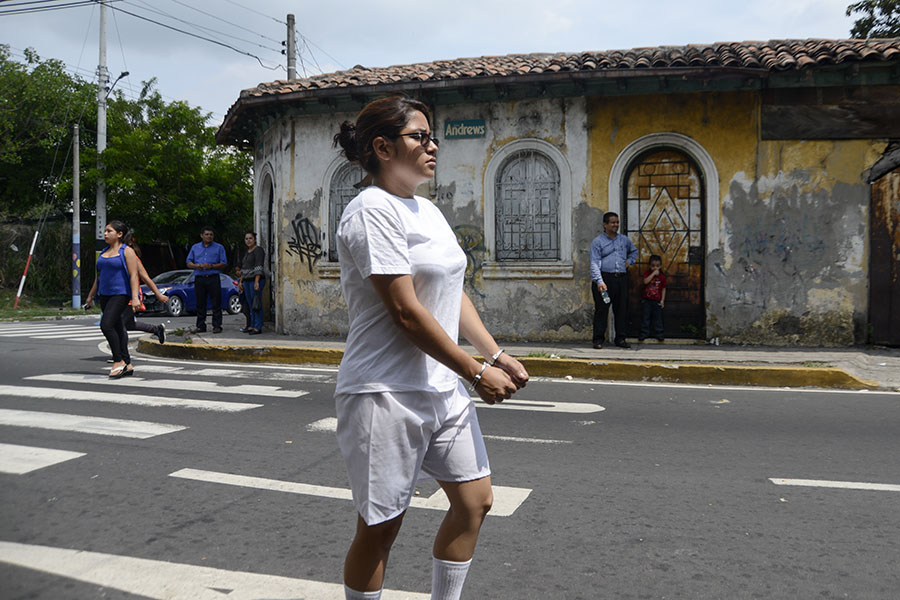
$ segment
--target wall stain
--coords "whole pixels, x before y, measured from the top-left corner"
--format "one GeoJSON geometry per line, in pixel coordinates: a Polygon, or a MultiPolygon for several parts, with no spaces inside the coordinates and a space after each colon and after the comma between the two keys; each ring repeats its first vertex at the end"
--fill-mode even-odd
{"type": "Polygon", "coordinates": [[[476,285],[476,279],[482,269],[483,263],[482,258],[486,251],[483,232],[481,228],[471,225],[458,225],[453,228],[459,244],[466,256],[467,260],[467,265],[465,281],[471,291],[483,299],[486,296],[480,291],[476,285]]]}

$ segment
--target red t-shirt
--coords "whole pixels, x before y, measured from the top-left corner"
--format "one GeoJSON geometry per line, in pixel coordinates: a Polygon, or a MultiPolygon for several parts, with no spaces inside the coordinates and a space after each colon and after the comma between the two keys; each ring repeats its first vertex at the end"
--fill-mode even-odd
{"type": "MultiPolygon", "coordinates": [[[[649,283],[645,284],[642,297],[649,300],[660,301],[662,298],[662,292],[666,285],[666,277],[661,271],[657,276],[652,279],[649,283]]],[[[649,269],[644,272],[643,276],[646,280],[653,270],[649,269]]]]}

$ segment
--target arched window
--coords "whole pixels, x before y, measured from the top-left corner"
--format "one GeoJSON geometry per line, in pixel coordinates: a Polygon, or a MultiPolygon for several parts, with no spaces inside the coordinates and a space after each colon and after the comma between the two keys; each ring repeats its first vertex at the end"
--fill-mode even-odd
{"type": "Polygon", "coordinates": [[[560,174],[556,165],[549,157],[534,149],[516,151],[504,161],[497,173],[495,184],[495,256],[497,261],[556,261],[560,259],[560,174]]]}
{"type": "Polygon", "coordinates": [[[335,171],[330,183],[328,206],[329,206],[328,219],[329,232],[327,261],[337,262],[338,260],[335,236],[343,211],[350,202],[359,192],[358,186],[365,176],[363,169],[357,164],[348,162],[335,171]]]}

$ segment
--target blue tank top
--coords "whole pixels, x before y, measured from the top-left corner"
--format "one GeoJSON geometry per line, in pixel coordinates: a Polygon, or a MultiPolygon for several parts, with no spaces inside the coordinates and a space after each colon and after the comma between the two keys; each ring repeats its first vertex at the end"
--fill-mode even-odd
{"type": "Polygon", "coordinates": [[[127,268],[123,252],[124,248],[120,248],[118,255],[110,258],[99,256],[97,263],[97,270],[99,282],[99,294],[107,296],[116,295],[131,295],[129,274],[127,268]]]}

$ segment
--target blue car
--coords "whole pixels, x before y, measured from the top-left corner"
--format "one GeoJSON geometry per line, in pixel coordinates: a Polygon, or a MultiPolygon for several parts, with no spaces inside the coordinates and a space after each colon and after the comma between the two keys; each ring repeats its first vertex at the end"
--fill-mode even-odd
{"type": "MultiPolygon", "coordinates": [[[[164,305],[147,286],[142,284],[143,302],[147,312],[166,312],[173,317],[178,317],[189,313],[196,312],[196,301],[194,289],[194,278],[192,270],[175,270],[162,273],[152,279],[162,293],[166,294],[170,299],[164,305]]],[[[228,275],[220,274],[222,308],[231,314],[241,313],[241,297],[238,290],[238,282],[228,275]]]]}

